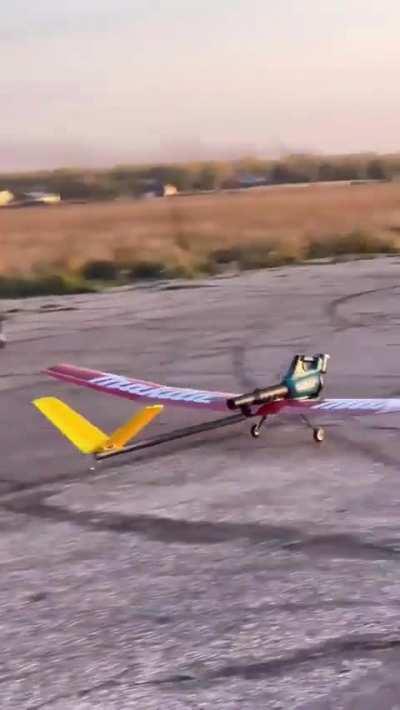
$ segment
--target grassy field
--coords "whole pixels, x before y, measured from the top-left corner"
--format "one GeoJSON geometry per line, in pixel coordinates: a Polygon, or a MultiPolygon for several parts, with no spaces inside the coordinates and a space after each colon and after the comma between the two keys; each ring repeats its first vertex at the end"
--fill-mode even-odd
{"type": "Polygon", "coordinates": [[[400,250],[400,184],[331,187],[327,186],[276,188],[230,194],[224,193],[139,202],[129,201],[0,211],[0,295],[6,295],[12,281],[20,288],[23,281],[30,284],[28,291],[44,280],[48,284],[43,292],[51,291],[58,277],[59,290],[74,290],[87,287],[97,279],[101,281],[163,276],[172,277],[215,273],[230,262],[243,269],[274,266],[287,263],[297,263],[311,258],[340,257],[351,254],[394,253],[400,250]]]}

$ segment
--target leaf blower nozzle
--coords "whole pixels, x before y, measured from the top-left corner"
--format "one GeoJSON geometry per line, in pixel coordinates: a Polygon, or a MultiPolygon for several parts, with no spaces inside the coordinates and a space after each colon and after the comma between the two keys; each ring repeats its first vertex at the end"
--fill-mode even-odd
{"type": "Polygon", "coordinates": [[[327,372],[329,354],[318,354],[312,356],[298,355],[294,357],[284,378],[280,384],[268,388],[256,389],[252,392],[231,398],[226,401],[227,407],[232,410],[241,409],[245,415],[251,415],[251,406],[264,404],[288,398],[293,399],[309,399],[318,397],[323,388],[323,375],[327,372]]]}
{"type": "Polygon", "coordinates": [[[230,410],[241,409],[250,407],[253,405],[259,405],[285,398],[289,393],[289,388],[285,385],[282,384],[262,389],[256,389],[252,392],[235,397],[227,400],[227,405],[230,410]]]}

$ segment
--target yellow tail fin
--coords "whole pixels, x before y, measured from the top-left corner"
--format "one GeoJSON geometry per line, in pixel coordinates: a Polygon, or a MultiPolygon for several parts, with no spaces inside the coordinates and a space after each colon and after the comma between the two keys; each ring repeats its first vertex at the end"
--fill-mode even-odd
{"type": "Polygon", "coordinates": [[[163,409],[163,405],[155,405],[147,407],[137,413],[125,424],[120,427],[111,435],[106,434],[73,409],[59,399],[51,397],[44,397],[33,401],[34,406],[81,452],[85,454],[90,454],[113,450],[122,449],[127,442],[139,434],[163,409]]]}
{"type": "Polygon", "coordinates": [[[154,418],[160,414],[163,409],[163,405],[152,405],[146,407],[133,416],[128,422],[124,424],[111,434],[107,441],[103,446],[101,450],[106,451],[118,449],[122,449],[127,442],[134,438],[146,427],[152,422],[154,418]]]}

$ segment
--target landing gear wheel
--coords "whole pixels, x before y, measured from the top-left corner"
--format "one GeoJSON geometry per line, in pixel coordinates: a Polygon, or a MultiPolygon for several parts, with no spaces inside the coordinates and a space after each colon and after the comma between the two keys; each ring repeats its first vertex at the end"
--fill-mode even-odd
{"type": "Polygon", "coordinates": [[[321,443],[324,441],[325,437],[325,430],[322,428],[317,428],[313,430],[313,437],[315,442],[317,443],[321,443]]]}
{"type": "Polygon", "coordinates": [[[259,426],[256,424],[254,424],[251,428],[250,432],[252,437],[256,439],[260,437],[261,432],[259,426]]]}

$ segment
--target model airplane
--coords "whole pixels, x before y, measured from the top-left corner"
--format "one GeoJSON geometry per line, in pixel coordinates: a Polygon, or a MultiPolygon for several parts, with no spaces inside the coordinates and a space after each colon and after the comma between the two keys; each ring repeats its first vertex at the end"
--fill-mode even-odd
{"type": "Polygon", "coordinates": [[[259,420],[251,427],[251,435],[257,439],[267,418],[281,414],[297,415],[312,429],[315,442],[320,443],[325,439],[324,428],[311,424],[310,417],[325,415],[355,415],[400,412],[400,399],[320,399],[323,386],[323,377],[327,370],[329,354],[318,354],[313,356],[295,355],[287,373],[279,384],[240,395],[211,391],[171,387],[99,371],[78,368],[71,365],[63,364],[49,368],[46,373],[64,381],[127,399],[155,403],[141,409],[136,415],[109,436],[59,399],[48,397],[37,399],[32,402],[50,422],[64,434],[82,453],[94,455],[97,461],[242,422],[250,418],[259,420]],[[173,431],[157,437],[130,444],[133,439],[158,416],[166,405],[226,413],[229,409],[233,414],[200,424],[173,431]]]}

